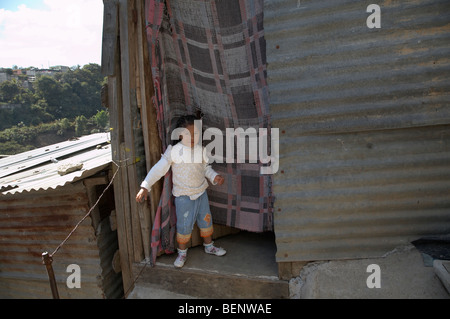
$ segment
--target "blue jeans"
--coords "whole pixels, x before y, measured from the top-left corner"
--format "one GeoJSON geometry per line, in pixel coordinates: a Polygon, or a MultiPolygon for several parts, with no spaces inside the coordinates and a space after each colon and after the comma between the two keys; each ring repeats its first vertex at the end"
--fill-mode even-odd
{"type": "Polygon", "coordinates": [[[192,231],[196,221],[200,231],[200,236],[204,238],[212,235],[213,231],[212,217],[211,215],[208,197],[205,191],[200,197],[195,200],[191,200],[188,196],[180,196],[175,198],[175,202],[177,219],[177,242],[180,244],[186,244],[191,238],[192,231]]]}

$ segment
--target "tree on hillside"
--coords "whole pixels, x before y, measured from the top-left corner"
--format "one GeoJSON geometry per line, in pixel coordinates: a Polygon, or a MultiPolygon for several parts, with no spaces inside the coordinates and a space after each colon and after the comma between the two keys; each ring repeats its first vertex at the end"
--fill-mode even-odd
{"type": "Polygon", "coordinates": [[[9,80],[11,81],[6,81],[0,84],[0,98],[2,102],[6,102],[11,103],[15,96],[19,95],[21,91],[21,87],[20,83],[16,80],[9,80]]]}
{"type": "Polygon", "coordinates": [[[47,111],[58,119],[62,116],[62,101],[64,97],[62,84],[52,77],[45,75],[40,77],[39,77],[35,83],[36,95],[45,100],[47,104],[47,111]]]}
{"type": "Polygon", "coordinates": [[[93,117],[101,107],[101,89],[103,78],[101,71],[101,67],[97,64],[88,64],[81,68],[79,67],[64,74],[61,79],[61,82],[66,83],[71,87],[73,94],[79,98],[78,105],[78,113],[74,116],[83,115],[87,117],[93,117]]]}
{"type": "Polygon", "coordinates": [[[102,109],[101,102],[101,87],[104,79],[101,73],[101,67],[96,64],[89,64],[81,67],[74,68],[65,73],[59,73],[54,76],[43,75],[37,78],[31,89],[24,88],[18,80],[6,81],[0,85],[0,102],[20,105],[22,106],[12,109],[0,109],[0,130],[14,126],[21,122],[27,125],[45,123],[58,119],[67,118],[74,121],[76,117],[83,115],[88,119],[95,115],[102,109]]]}

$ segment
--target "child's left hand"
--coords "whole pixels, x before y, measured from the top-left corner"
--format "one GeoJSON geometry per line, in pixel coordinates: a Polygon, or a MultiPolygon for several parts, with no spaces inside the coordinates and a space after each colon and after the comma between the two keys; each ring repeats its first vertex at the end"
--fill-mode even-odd
{"type": "Polygon", "coordinates": [[[221,175],[217,175],[214,180],[214,184],[215,183],[218,185],[222,185],[224,183],[224,179],[221,175]]]}

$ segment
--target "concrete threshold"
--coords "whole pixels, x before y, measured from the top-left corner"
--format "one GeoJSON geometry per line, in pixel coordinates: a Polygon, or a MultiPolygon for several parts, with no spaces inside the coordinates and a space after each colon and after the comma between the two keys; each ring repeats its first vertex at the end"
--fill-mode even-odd
{"type": "MultiPolygon", "coordinates": [[[[188,256],[185,265],[182,269],[186,269],[206,271],[213,273],[242,276],[260,277],[268,279],[278,279],[278,266],[275,259],[276,249],[274,233],[264,233],[260,234],[241,231],[237,234],[228,236],[215,240],[216,247],[223,247],[227,252],[226,256],[218,257],[204,253],[203,245],[188,249],[188,256]]],[[[172,266],[177,254],[160,256],[157,260],[157,265],[172,266]]]]}
{"type": "MultiPolygon", "coordinates": [[[[146,266],[136,283],[134,291],[130,294],[131,298],[165,298],[169,295],[173,298],[246,298],[250,299],[263,298],[289,298],[289,282],[278,279],[278,266],[275,259],[276,248],[274,234],[270,233],[259,234],[243,232],[234,235],[230,235],[216,240],[214,245],[222,247],[227,250],[227,255],[220,257],[206,254],[202,246],[195,247],[188,250],[188,257],[184,267],[180,270],[172,266],[177,254],[165,255],[158,257],[155,267],[146,266]]],[[[135,264],[133,270],[136,276],[139,274],[144,264],[135,264]]]]}

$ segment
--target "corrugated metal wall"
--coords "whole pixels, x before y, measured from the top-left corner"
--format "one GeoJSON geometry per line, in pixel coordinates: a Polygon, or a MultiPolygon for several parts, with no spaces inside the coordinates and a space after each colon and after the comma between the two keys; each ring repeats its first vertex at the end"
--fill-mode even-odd
{"type": "Polygon", "coordinates": [[[264,10],[264,24],[267,43],[268,78],[273,126],[280,128],[280,171],[274,176],[275,212],[275,226],[278,262],[321,260],[380,256],[397,246],[424,235],[450,233],[450,2],[446,0],[398,1],[376,1],[381,9],[381,29],[369,29],[366,24],[368,5],[375,1],[311,0],[266,0],[264,10]]]}
{"type": "MultiPolygon", "coordinates": [[[[70,184],[53,190],[24,192],[20,194],[2,196],[0,210],[0,298],[51,298],[51,291],[47,273],[40,254],[47,251],[51,254],[87,212],[90,209],[85,187],[81,181],[73,185],[70,184]]],[[[107,230],[104,222],[96,235],[91,218],[87,218],[54,257],[53,266],[58,286],[60,298],[104,298],[106,293],[111,297],[120,297],[118,291],[122,291],[121,280],[115,280],[116,284],[111,282],[111,270],[101,263],[112,259],[114,251],[104,249],[104,245],[111,245],[112,232],[107,230]],[[71,273],[66,272],[69,264],[78,264],[81,269],[81,289],[67,289],[66,280],[71,273]]],[[[117,234],[114,244],[117,250],[117,234]]]]}

